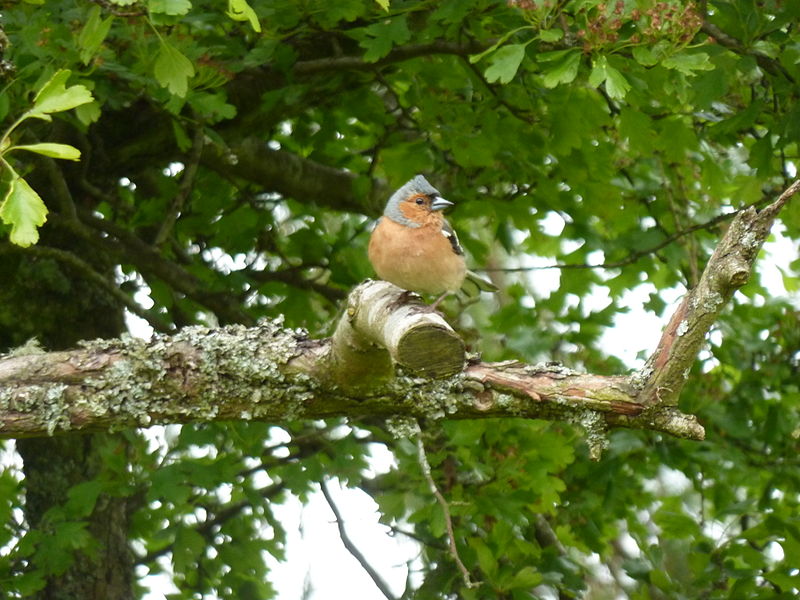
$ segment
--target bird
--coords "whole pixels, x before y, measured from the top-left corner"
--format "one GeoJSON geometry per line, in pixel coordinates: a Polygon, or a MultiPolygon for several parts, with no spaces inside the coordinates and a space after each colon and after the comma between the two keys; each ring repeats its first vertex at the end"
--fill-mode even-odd
{"type": "Polygon", "coordinates": [[[443,197],[422,175],[416,175],[392,194],[371,235],[368,247],[368,257],[378,277],[408,291],[426,295],[440,295],[427,310],[434,311],[446,296],[460,290],[467,280],[481,291],[497,291],[496,286],[467,269],[463,249],[454,230],[443,216],[442,211],[454,205],[443,197]]]}

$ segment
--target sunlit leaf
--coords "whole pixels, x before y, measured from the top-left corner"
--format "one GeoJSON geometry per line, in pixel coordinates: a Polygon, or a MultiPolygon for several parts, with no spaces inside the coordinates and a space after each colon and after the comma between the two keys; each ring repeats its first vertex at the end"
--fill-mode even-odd
{"type": "Polygon", "coordinates": [[[23,150],[43,155],[49,157],[76,161],[80,159],[81,154],[79,150],[71,145],[56,143],[37,143],[39,144],[21,145],[17,145],[12,148],[14,150],[23,150]]]}
{"type": "Polygon", "coordinates": [[[246,0],[228,0],[228,8],[227,15],[231,18],[238,21],[248,21],[254,31],[261,32],[261,26],[257,15],[254,10],[246,0]]]}
{"type": "Polygon", "coordinates": [[[65,85],[71,74],[70,70],[61,70],[56,72],[37,94],[34,100],[34,106],[26,114],[30,116],[50,120],[49,114],[68,110],[92,101],[93,97],[89,90],[83,85],[74,85],[69,87],[65,85]]]}
{"type": "Polygon", "coordinates": [[[162,39],[154,66],[154,74],[159,84],[166,88],[173,94],[180,97],[184,97],[188,90],[188,81],[195,73],[193,65],[187,57],[171,44],[162,39]]]}
{"type": "Polygon", "coordinates": [[[33,190],[25,180],[14,173],[11,179],[8,191],[0,206],[0,218],[6,224],[11,226],[10,239],[12,243],[23,247],[27,247],[38,242],[39,237],[38,228],[45,223],[48,211],[40,196],[33,190]]]}

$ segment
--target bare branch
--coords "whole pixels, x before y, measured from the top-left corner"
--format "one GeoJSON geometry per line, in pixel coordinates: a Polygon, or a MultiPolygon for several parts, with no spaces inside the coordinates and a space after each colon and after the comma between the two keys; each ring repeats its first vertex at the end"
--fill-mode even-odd
{"type": "Polygon", "coordinates": [[[452,520],[448,503],[438,488],[433,478],[430,465],[428,461],[421,434],[417,434],[417,439],[418,461],[424,477],[432,494],[434,495],[444,514],[445,525],[448,537],[448,546],[449,552],[462,576],[464,584],[467,588],[479,587],[480,583],[472,582],[469,571],[462,561],[458,552],[452,520]]]}
{"type": "Polygon", "coordinates": [[[347,533],[342,516],[329,491],[327,485],[327,480],[320,481],[320,488],[323,495],[334,515],[341,540],[345,547],[367,573],[378,588],[388,600],[396,600],[390,589],[388,585],[360,551],[351,539],[347,533]]]}
{"type": "Polygon", "coordinates": [[[577,373],[557,365],[526,365],[518,362],[469,364],[461,373],[448,364],[463,365],[464,348],[443,320],[408,303],[405,292],[387,283],[368,281],[351,292],[346,312],[331,340],[309,340],[303,332],[283,329],[280,321],[262,323],[257,327],[231,326],[215,330],[189,326],[173,336],[157,335],[150,343],[127,337],[115,340],[89,342],[72,351],[11,356],[0,360],[0,433],[9,436],[34,436],[75,429],[87,431],[166,423],[244,419],[276,421],[339,416],[454,418],[483,418],[507,416],[573,421],[585,428],[592,455],[599,456],[607,426],[651,429],[690,439],[704,439],[704,430],[694,417],[676,410],[677,398],[704,338],[726,301],[748,280],[754,261],[778,213],[800,186],[799,179],[759,213],[753,206],[737,215],[705,268],[698,285],[681,303],[644,370],[629,376],[612,377],[577,373]],[[394,375],[394,362],[419,375],[445,377],[439,380],[394,375]],[[444,353],[445,363],[436,362],[444,353]]]}

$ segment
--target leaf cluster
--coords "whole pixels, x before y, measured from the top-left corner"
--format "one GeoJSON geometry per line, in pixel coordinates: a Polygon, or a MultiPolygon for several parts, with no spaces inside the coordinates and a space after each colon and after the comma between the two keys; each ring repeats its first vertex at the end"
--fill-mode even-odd
{"type": "MultiPolygon", "coordinates": [[[[329,334],[347,290],[372,273],[365,251],[371,225],[392,190],[420,172],[457,205],[449,215],[474,268],[486,270],[503,292],[469,307],[447,303],[448,317],[483,359],[553,360],[598,373],[622,373],[639,364],[656,343],[643,322],[621,331],[627,313],[665,319],[672,299],[694,284],[729,217],[744,206],[761,206],[796,173],[800,117],[798,3],[740,0],[677,3],[646,0],[470,1],[175,0],[12,2],[3,9],[4,59],[14,68],[0,70],[2,210],[10,242],[0,244],[0,345],[11,348],[35,334],[49,348],[87,337],[117,334],[125,313],[162,332],[192,324],[247,323],[278,315],[318,336],[329,334]]],[[[422,424],[434,478],[450,505],[458,551],[479,588],[467,589],[449,554],[445,520],[423,477],[413,441],[392,438],[382,423],[293,423],[277,428],[243,422],[129,435],[129,454],[110,454],[99,478],[83,483],[39,530],[16,518],[24,504],[14,468],[0,474],[1,587],[23,596],[96,550],[90,523],[99,497],[133,502],[128,534],[141,571],[169,575],[182,596],[271,597],[266,555],[283,559],[285,534],[272,509],[291,496],[306,500],[324,478],[335,478],[376,498],[384,524],[420,543],[419,578],[406,592],[408,598],[668,597],[747,598],[793,597],[797,589],[797,545],[798,333],[796,324],[797,256],[762,259],[782,262],[782,291],[757,274],[719,323],[689,380],[681,408],[699,416],[710,435],[702,445],[619,430],[600,464],[592,462],[574,426],[517,421],[422,424]],[[377,446],[390,449],[396,464],[382,476],[367,469],[377,446]]],[[[793,252],[800,237],[800,213],[791,206],[782,214],[782,235],[793,252]]]]}

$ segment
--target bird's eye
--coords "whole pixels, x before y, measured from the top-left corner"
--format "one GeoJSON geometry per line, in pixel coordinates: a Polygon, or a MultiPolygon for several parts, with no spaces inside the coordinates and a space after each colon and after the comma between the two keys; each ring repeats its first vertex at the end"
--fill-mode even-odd
{"type": "Polygon", "coordinates": [[[423,205],[425,201],[422,197],[418,197],[416,200],[416,204],[421,205],[423,205]]]}

